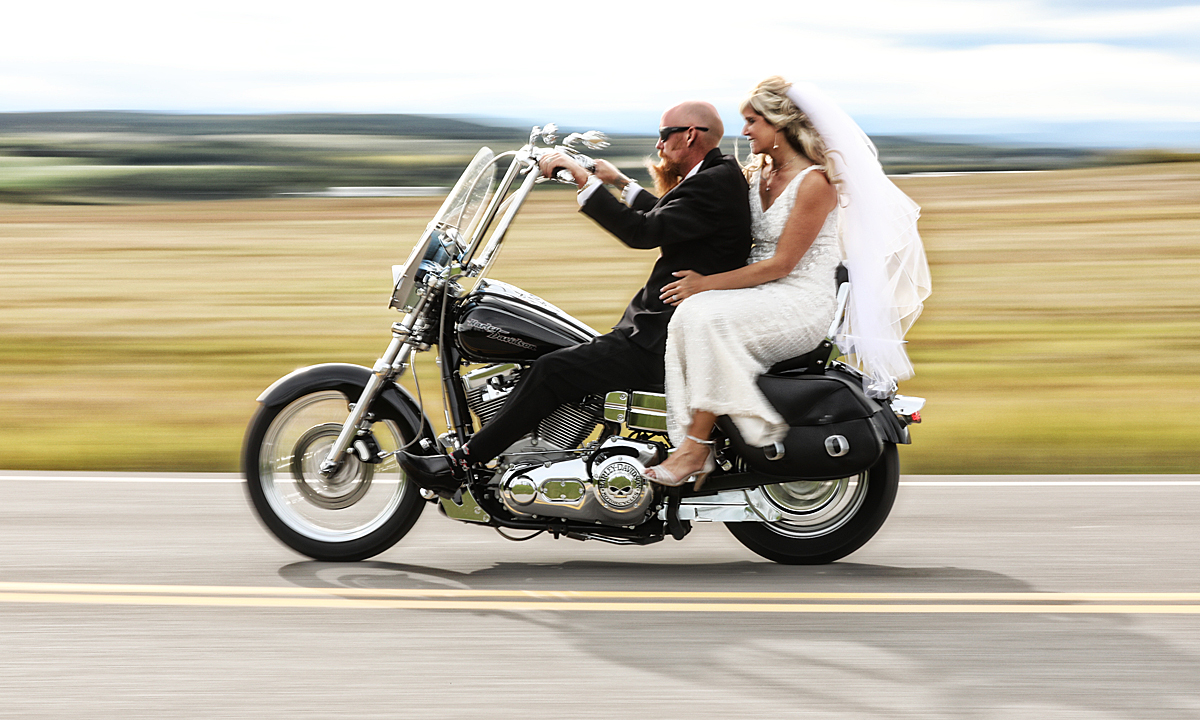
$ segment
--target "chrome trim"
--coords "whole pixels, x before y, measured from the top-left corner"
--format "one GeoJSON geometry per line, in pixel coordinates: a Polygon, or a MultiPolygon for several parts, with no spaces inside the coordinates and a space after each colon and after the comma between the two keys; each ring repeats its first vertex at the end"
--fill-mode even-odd
{"type": "MultiPolygon", "coordinates": [[[[586,493],[586,488],[583,482],[570,478],[558,478],[543,481],[539,489],[540,494],[548,501],[559,503],[575,503],[582,499],[586,493]]],[[[527,480],[523,476],[517,480],[527,480]]]]}
{"type": "Polygon", "coordinates": [[[469,490],[464,488],[461,496],[462,504],[457,504],[449,498],[441,498],[441,505],[448,517],[459,521],[485,523],[490,522],[491,517],[477,502],[469,490]]]}
{"type": "Polygon", "coordinates": [[[461,377],[465,387],[469,391],[487,386],[487,381],[494,377],[504,375],[516,369],[517,365],[513,363],[502,363],[481,368],[462,375],[461,377]]]}
{"type": "Polygon", "coordinates": [[[582,484],[581,480],[587,477],[586,461],[580,457],[561,462],[549,462],[544,465],[522,466],[509,470],[501,481],[501,498],[510,511],[519,515],[576,516],[571,511],[580,512],[592,497],[591,493],[583,492],[566,497],[564,483],[582,484]],[[523,494],[528,487],[536,488],[536,495],[532,501],[518,505],[510,504],[510,490],[517,486],[517,492],[523,494]]]}
{"type": "MultiPolygon", "coordinates": [[[[777,521],[783,517],[779,510],[766,501],[757,491],[737,490],[729,490],[710,496],[683,499],[678,509],[679,519],[702,522],[750,522],[777,521]]],[[[665,506],[659,509],[658,518],[665,521],[667,510],[665,506]]]]}
{"type": "MultiPolygon", "coordinates": [[[[344,417],[347,398],[339,391],[325,390],[302,396],[290,403],[278,413],[267,429],[258,452],[259,480],[272,513],[289,528],[307,538],[324,542],[347,542],[361,538],[379,529],[393,516],[406,494],[416,490],[393,460],[370,466],[350,457],[332,476],[320,476],[317,465],[325,455],[324,439],[332,440],[344,417]]],[[[372,429],[377,442],[388,451],[403,447],[408,440],[393,421],[381,421],[372,429]]]]}
{"type": "Polygon", "coordinates": [[[605,398],[604,405],[604,418],[606,421],[624,423],[626,419],[629,409],[629,393],[622,391],[608,392],[605,398]]]}
{"type": "Polygon", "coordinates": [[[594,478],[593,489],[602,506],[611,514],[622,517],[644,514],[652,502],[654,493],[649,481],[643,474],[645,467],[642,463],[628,456],[621,455],[608,458],[596,464],[593,470],[594,478]]]}
{"type": "Polygon", "coordinates": [[[499,482],[497,495],[509,511],[521,517],[558,517],[609,524],[632,525],[641,522],[655,500],[653,488],[643,473],[646,466],[657,455],[658,445],[612,436],[602,444],[602,449],[620,447],[638,453],[637,457],[626,454],[615,454],[598,461],[591,467],[592,477],[588,476],[588,459],[579,457],[537,464],[518,465],[507,470],[499,482]]]}
{"type": "Polygon", "coordinates": [[[472,260],[469,269],[469,274],[479,277],[486,277],[498,253],[498,249],[515,217],[527,197],[541,176],[540,168],[533,163],[530,172],[518,190],[512,196],[512,203],[505,212],[482,251],[482,256],[477,260],[472,260]]]}
{"type": "Polygon", "coordinates": [[[769,509],[781,513],[782,517],[771,520],[773,531],[781,535],[797,538],[813,538],[825,536],[843,526],[857,515],[867,494],[870,472],[864,472],[859,475],[830,481],[808,481],[800,480],[764,486],[747,491],[748,498],[756,508],[769,509]]]}
{"type": "Polygon", "coordinates": [[[526,477],[517,477],[504,488],[504,497],[522,506],[527,505],[535,500],[537,496],[538,489],[535,483],[530,479],[526,477]]]}
{"type": "Polygon", "coordinates": [[[828,454],[832,457],[841,457],[847,454],[850,449],[850,445],[846,437],[842,435],[832,435],[827,437],[824,442],[824,446],[828,454]]]}
{"type": "Polygon", "coordinates": [[[660,393],[614,391],[606,394],[604,408],[604,418],[608,421],[625,423],[631,429],[660,433],[666,433],[667,429],[666,419],[667,415],[665,395],[660,393]]]}
{"type": "Polygon", "coordinates": [[[832,340],[835,336],[839,327],[843,320],[851,284],[847,281],[840,285],[837,292],[836,307],[833,319],[827,333],[827,338],[832,340]]]}
{"type": "Polygon", "coordinates": [[[761,487],[750,489],[744,491],[747,502],[760,520],[768,522],[774,522],[783,519],[783,515],[781,511],[775,504],[771,503],[763,492],[761,487]]]}
{"type": "Polygon", "coordinates": [[[371,376],[359,397],[352,407],[340,433],[320,467],[320,473],[327,476],[334,474],[359,430],[363,428],[363,423],[369,407],[388,379],[402,371],[404,365],[413,348],[409,341],[411,328],[416,325],[427,300],[427,296],[423,296],[414,310],[406,315],[397,330],[393,325],[393,337],[383,355],[375,364],[371,376]]]}

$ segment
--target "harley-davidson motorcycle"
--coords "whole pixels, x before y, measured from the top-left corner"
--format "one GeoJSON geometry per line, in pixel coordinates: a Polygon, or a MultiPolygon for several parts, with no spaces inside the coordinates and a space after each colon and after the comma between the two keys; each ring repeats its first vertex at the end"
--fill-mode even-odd
{"type": "MultiPolygon", "coordinates": [[[[608,145],[601,133],[571,134],[556,146],[555,127],[534,128],[525,147],[497,155],[483,147],[470,163],[402,265],[394,266],[391,306],[402,314],[386,350],[371,368],[342,363],[313,365],[282,377],[261,394],[244,442],[243,466],[252,505],[271,532],[297,552],[323,561],[354,561],[377,555],[399,542],[430,503],[452,520],[492,526],[507,538],[524,540],[545,532],[557,537],[640,545],[686,536],[695,522],[722,522],[748,548],[771,561],[795,564],[829,563],[857,550],[877,532],[891,510],[900,478],[896,445],[909,443],[909,425],[919,422],[924,399],[893,394],[878,400],[863,393],[863,375],[839,359],[833,333],[812,352],[777,364],[759,379],[760,388],[791,426],[785,439],[768,447],[748,446],[728,418],[720,418],[715,433],[718,467],[701,487],[665,488],[649,482],[642,471],[667,457],[666,396],[646,388],[622,388],[561,407],[486,468],[476,469],[452,496],[439,496],[410,482],[394,457],[401,449],[426,455],[460,448],[477,428],[491,422],[535,359],[549,352],[589,341],[599,333],[541,298],[488,276],[509,228],[535,185],[546,180],[570,182],[569,176],[543,178],[537,160],[552,150],[568,153],[587,168],[595,165],[576,145],[595,151],[608,145]],[[436,350],[447,431],[437,437],[419,400],[398,384],[416,352],[436,350]]],[[[849,286],[843,269],[838,280],[838,316],[843,315],[849,286]]]]}

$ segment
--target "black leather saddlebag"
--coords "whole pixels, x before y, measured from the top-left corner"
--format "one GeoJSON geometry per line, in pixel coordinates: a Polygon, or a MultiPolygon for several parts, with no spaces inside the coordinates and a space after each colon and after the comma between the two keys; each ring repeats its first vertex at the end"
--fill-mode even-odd
{"type": "Polygon", "coordinates": [[[789,480],[827,480],[855,475],[870,468],[881,456],[890,428],[886,428],[888,408],[870,399],[863,393],[859,379],[836,371],[823,374],[792,372],[759,376],[758,385],[768,399],[791,427],[782,442],[782,454],[774,447],[752,447],[745,444],[729,417],[719,417],[718,424],[738,453],[755,471],[789,480]]]}

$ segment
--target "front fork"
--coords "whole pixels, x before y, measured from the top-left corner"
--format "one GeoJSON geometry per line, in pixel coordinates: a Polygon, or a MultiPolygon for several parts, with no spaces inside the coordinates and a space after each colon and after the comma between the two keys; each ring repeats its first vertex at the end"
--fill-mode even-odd
{"type": "Polygon", "coordinates": [[[368,410],[385,383],[399,378],[404,372],[415,345],[415,337],[422,333],[413,330],[432,291],[429,289],[403,321],[392,325],[393,338],[382,357],[377,360],[372,369],[372,373],[357,402],[351,408],[348,416],[326,458],[320,466],[320,473],[325,477],[332,477],[340,467],[357,435],[369,426],[368,410]]]}

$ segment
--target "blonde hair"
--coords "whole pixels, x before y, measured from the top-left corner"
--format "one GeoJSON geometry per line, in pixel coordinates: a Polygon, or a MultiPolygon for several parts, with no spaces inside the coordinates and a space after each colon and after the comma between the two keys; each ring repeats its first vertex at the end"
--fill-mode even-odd
{"type": "MultiPolygon", "coordinates": [[[[816,165],[824,165],[826,177],[836,184],[835,169],[831,165],[832,159],[824,141],[817,132],[808,117],[786,94],[792,85],[780,76],[772,76],[760,82],[738,108],[741,113],[751,110],[759,115],[776,130],[782,133],[792,148],[816,165]]],[[[747,176],[761,169],[764,163],[765,152],[757,155],[744,169],[747,176]]]]}

